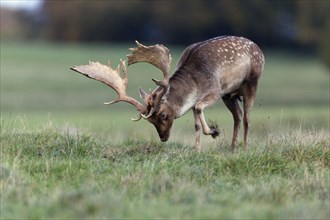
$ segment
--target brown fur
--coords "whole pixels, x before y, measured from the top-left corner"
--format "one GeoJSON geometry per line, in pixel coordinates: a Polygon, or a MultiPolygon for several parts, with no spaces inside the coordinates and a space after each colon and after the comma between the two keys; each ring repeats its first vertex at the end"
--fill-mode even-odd
{"type": "Polygon", "coordinates": [[[232,114],[234,122],[232,145],[233,150],[236,146],[239,127],[243,116],[244,134],[244,146],[246,150],[248,143],[247,139],[250,122],[249,115],[255,99],[259,79],[264,67],[264,57],[262,52],[256,44],[246,38],[230,36],[224,36],[193,44],[189,46],[184,50],[173,75],[169,77],[171,58],[168,48],[161,45],[145,46],[136,41],[137,47],[131,48],[132,54],[128,55],[128,65],[140,62],[147,62],[157,67],[163,72],[164,80],[160,81],[152,79],[159,86],[149,95],[140,88],[140,95],[144,102],[144,105],[126,94],[127,80],[127,71],[125,61],[120,61],[124,77],[120,76],[119,65],[115,70],[110,66],[106,66],[96,62],[91,62],[87,65],[77,66],[72,69],[86,76],[104,83],[114,89],[119,97],[115,100],[104,104],[112,104],[122,101],[128,102],[136,107],[140,113],[139,118],[133,120],[137,121],[144,118],[154,125],[162,141],[168,140],[174,120],[180,117],[190,110],[194,113],[196,137],[196,149],[200,151],[200,140],[201,130],[205,135],[218,136],[219,132],[216,126],[209,127],[205,120],[203,110],[217,101],[221,98],[232,114]],[[238,102],[243,98],[243,113],[238,102]]]}
{"type": "Polygon", "coordinates": [[[173,120],[181,116],[191,109],[194,111],[195,119],[196,141],[196,148],[200,151],[200,129],[202,128],[205,135],[217,136],[220,133],[216,127],[210,127],[206,124],[203,113],[203,109],[211,105],[221,98],[233,115],[234,123],[233,137],[231,146],[234,150],[237,144],[237,136],[240,125],[242,114],[238,101],[243,97],[243,105],[244,113],[243,117],[244,129],[244,148],[246,149],[248,144],[247,142],[248,130],[250,125],[249,116],[256,94],[258,81],[264,66],[264,56],[258,46],[251,41],[245,38],[229,36],[230,37],[220,37],[194,44],[186,48],[179,61],[176,70],[169,80],[169,87],[158,109],[148,120],[151,123],[155,126],[162,141],[168,141],[173,120]],[[165,113],[167,120],[161,120],[165,113]]]}

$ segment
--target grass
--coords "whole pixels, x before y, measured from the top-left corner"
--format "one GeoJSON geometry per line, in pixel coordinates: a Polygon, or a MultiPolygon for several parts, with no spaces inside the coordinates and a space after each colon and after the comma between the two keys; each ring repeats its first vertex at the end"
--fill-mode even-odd
{"type": "Polygon", "coordinates": [[[330,159],[329,138],[327,132],[315,131],[306,132],[295,130],[268,136],[252,143],[248,152],[240,151],[233,153],[228,150],[228,143],[219,143],[219,146],[208,146],[200,154],[194,151],[191,146],[178,143],[163,145],[157,141],[133,138],[117,144],[110,139],[97,139],[92,133],[73,128],[57,129],[51,123],[38,130],[25,133],[15,131],[10,124],[1,128],[2,155],[1,176],[1,218],[107,218],[231,218],[259,218],[270,219],[274,218],[327,219],[329,212],[329,171],[330,159]]]}
{"type": "MultiPolygon", "coordinates": [[[[84,64],[91,60],[97,60],[105,64],[111,59],[113,67],[118,64],[120,59],[130,52],[126,48],[135,46],[133,44],[121,45],[84,46],[36,44],[6,43],[1,42],[1,107],[3,111],[16,112],[42,111],[51,112],[74,110],[86,110],[105,109],[102,103],[115,97],[115,93],[106,86],[100,83],[81,76],[68,68],[75,65],[84,64]]],[[[278,106],[282,107],[299,106],[328,106],[329,96],[329,71],[316,60],[311,57],[302,56],[299,54],[271,51],[265,53],[266,59],[265,71],[261,77],[256,106],[278,106]]],[[[136,64],[128,67],[128,94],[138,99],[138,90],[140,86],[146,90],[155,87],[151,77],[161,78],[161,73],[152,66],[147,64],[136,64]]],[[[183,48],[169,47],[173,52],[173,70],[183,48]]],[[[128,106],[124,105],[118,105],[123,108],[128,106]]],[[[117,109],[116,105],[111,107],[117,109]]]]}
{"type": "MultiPolygon", "coordinates": [[[[202,153],[194,151],[194,131],[192,112],[175,121],[170,140],[165,144],[160,143],[155,129],[145,121],[134,123],[129,120],[138,113],[128,104],[119,104],[109,107],[101,104],[115,97],[115,93],[96,81],[92,81],[69,70],[71,66],[95,60],[105,63],[110,59],[114,66],[128,53],[127,48],[135,45],[77,45],[1,42],[1,152],[0,173],[1,195],[1,219],[28,218],[32,219],[53,218],[208,218],[219,219],[247,218],[278,219],[288,218],[301,219],[328,219],[330,210],[329,199],[329,163],[330,159],[329,150],[329,72],[313,57],[280,51],[266,51],[266,67],[261,79],[257,99],[251,117],[250,149],[246,152],[241,150],[242,133],[239,140],[240,149],[233,154],[229,149],[233,122],[230,114],[223,104],[219,103],[206,111],[206,117],[219,125],[221,133],[218,139],[202,138],[202,153]]],[[[129,80],[128,94],[137,98],[137,88],[141,86],[146,89],[154,87],[150,77],[161,78],[160,72],[145,64],[138,64],[128,68],[129,80]]],[[[183,48],[170,47],[175,64],[183,48]]]]}

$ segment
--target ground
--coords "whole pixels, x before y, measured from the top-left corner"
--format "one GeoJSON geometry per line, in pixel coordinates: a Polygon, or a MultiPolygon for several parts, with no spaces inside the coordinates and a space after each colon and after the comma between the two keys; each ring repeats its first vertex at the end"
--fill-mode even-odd
{"type": "MultiPolygon", "coordinates": [[[[0,172],[1,194],[1,218],[107,218],[253,218],[278,219],[282,218],[325,219],[329,218],[329,160],[329,71],[312,57],[280,51],[265,51],[266,65],[260,83],[256,103],[251,116],[250,148],[247,152],[242,149],[242,131],[239,137],[239,150],[234,153],[229,150],[233,123],[229,112],[221,102],[205,112],[206,117],[219,125],[220,135],[217,139],[204,136],[202,140],[202,151],[198,154],[194,148],[194,129],[192,112],[174,122],[172,134],[168,143],[161,143],[154,128],[145,121],[135,123],[129,119],[138,113],[129,105],[124,103],[105,107],[102,102],[114,99],[116,94],[102,84],[84,77],[70,70],[72,66],[87,63],[89,59],[105,63],[110,59],[114,66],[128,53],[126,49],[133,45],[55,45],[35,43],[19,43],[1,42],[1,157],[0,172]]],[[[161,72],[143,63],[128,67],[129,87],[128,94],[138,98],[137,87],[147,88],[154,87],[151,77],[159,78],[161,72]]],[[[174,64],[183,48],[172,48],[174,64]]]]}

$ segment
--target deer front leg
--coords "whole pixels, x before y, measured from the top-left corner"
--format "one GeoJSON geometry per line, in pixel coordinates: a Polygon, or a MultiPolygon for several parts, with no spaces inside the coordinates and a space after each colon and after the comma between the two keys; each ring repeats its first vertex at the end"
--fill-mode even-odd
{"type": "Polygon", "coordinates": [[[195,146],[197,151],[200,152],[201,150],[200,142],[201,132],[200,133],[201,127],[201,122],[197,113],[197,111],[194,107],[193,109],[194,117],[195,125],[196,137],[195,146]]]}
{"type": "Polygon", "coordinates": [[[218,136],[219,134],[219,132],[217,128],[213,128],[211,129],[207,124],[205,120],[204,114],[203,112],[204,108],[208,106],[214,102],[208,103],[198,102],[195,106],[195,111],[199,119],[202,126],[203,132],[206,135],[210,135],[214,138],[218,136]]]}

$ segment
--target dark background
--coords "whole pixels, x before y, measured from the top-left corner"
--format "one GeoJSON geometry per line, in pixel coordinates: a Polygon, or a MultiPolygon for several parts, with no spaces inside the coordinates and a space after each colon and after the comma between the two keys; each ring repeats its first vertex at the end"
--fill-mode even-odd
{"type": "Polygon", "coordinates": [[[329,0],[207,0],[179,0],[175,1],[163,0],[154,1],[144,0],[58,0],[54,1],[43,1],[38,9],[31,11],[24,10],[14,11],[3,8],[1,10],[1,39],[44,40],[54,42],[109,42],[113,43],[133,41],[137,39],[146,43],[154,43],[186,45],[199,41],[222,35],[233,35],[244,36],[251,39],[264,48],[292,49],[305,53],[316,55],[325,64],[329,67],[329,0]]]}

